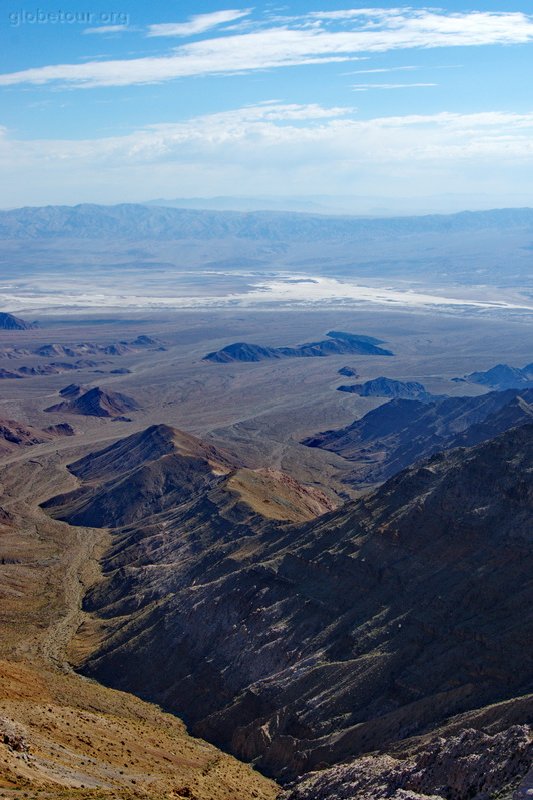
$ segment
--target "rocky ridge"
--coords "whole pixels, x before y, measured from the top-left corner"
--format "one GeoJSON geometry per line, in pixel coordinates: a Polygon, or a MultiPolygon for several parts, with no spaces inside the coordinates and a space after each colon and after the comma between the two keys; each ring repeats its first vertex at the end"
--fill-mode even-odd
{"type": "Polygon", "coordinates": [[[533,739],[531,727],[516,725],[505,731],[491,735],[475,729],[465,729],[459,734],[447,737],[441,736],[419,746],[410,757],[402,758],[385,755],[365,756],[346,765],[340,765],[315,774],[304,780],[293,790],[283,794],[279,800],[394,800],[463,800],[467,798],[477,799],[498,796],[505,792],[510,794],[527,772],[533,757],[533,739]]]}
{"type": "Polygon", "coordinates": [[[336,453],[354,463],[353,471],[345,477],[345,481],[360,487],[379,483],[420,459],[446,448],[474,445],[517,425],[533,420],[533,389],[522,389],[488,393],[475,397],[434,397],[426,401],[397,398],[371,411],[345,428],[327,431],[305,439],[303,443],[311,447],[320,447],[336,453]]]}

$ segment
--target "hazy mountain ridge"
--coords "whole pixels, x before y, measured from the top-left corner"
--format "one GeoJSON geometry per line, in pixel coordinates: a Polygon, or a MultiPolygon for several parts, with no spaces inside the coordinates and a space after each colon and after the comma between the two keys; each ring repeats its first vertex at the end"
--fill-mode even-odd
{"type": "Polygon", "coordinates": [[[457,382],[462,380],[501,390],[512,388],[520,388],[528,386],[533,386],[533,362],[521,368],[513,367],[506,364],[499,364],[485,371],[478,371],[468,374],[462,379],[455,379],[457,382]]]}
{"type": "Polygon", "coordinates": [[[30,323],[9,313],[4,312],[0,312],[0,330],[29,330],[34,327],[33,323],[30,323]]]}
{"type": "Polygon", "coordinates": [[[315,239],[355,239],[359,237],[400,236],[415,233],[442,233],[517,228],[525,228],[533,232],[533,209],[499,209],[488,211],[462,212],[454,214],[407,217],[361,217],[322,215],[279,211],[249,212],[196,210],[134,204],[107,206],[92,204],[81,204],[76,206],[57,206],[29,207],[0,212],[0,237],[5,239],[60,238],[103,238],[150,239],[154,238],[187,239],[249,238],[276,241],[309,241],[315,239]]]}

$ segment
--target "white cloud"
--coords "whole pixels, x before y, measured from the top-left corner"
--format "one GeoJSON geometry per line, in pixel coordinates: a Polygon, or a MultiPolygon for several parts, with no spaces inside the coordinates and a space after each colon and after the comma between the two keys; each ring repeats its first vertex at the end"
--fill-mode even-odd
{"type": "Polygon", "coordinates": [[[78,87],[117,86],[158,82],[180,77],[237,72],[319,63],[351,61],[365,53],[376,53],[401,49],[524,43],[533,41],[533,17],[520,12],[481,12],[449,13],[425,9],[366,9],[342,12],[353,23],[351,29],[332,30],[326,27],[333,17],[322,14],[323,22],[317,18],[317,25],[310,27],[281,24],[265,29],[197,41],[176,48],[168,54],[160,56],[44,66],[0,75],[0,85],[61,83],[78,87]]]}
{"type": "Polygon", "coordinates": [[[109,34],[118,33],[129,30],[133,30],[127,25],[120,24],[122,25],[111,25],[88,28],[83,30],[83,34],[87,35],[102,34],[109,34]]]}
{"type": "Polygon", "coordinates": [[[149,126],[126,135],[82,140],[16,140],[0,129],[0,176],[5,204],[10,206],[39,203],[140,201],[149,197],[280,194],[315,194],[385,196],[419,196],[449,193],[490,193],[496,206],[502,193],[531,195],[533,176],[533,112],[521,114],[494,111],[475,114],[444,113],[358,119],[351,109],[269,102],[234,110],[195,117],[184,122],[149,126]]]}
{"type": "Polygon", "coordinates": [[[247,16],[251,13],[251,9],[238,10],[238,8],[192,16],[186,23],[166,23],[149,25],[147,35],[150,37],[185,37],[199,34],[220,26],[227,23],[232,22],[247,16]]]}
{"type": "Polygon", "coordinates": [[[365,92],[374,89],[386,90],[399,89],[419,88],[424,87],[434,87],[439,84],[433,83],[423,83],[419,82],[417,83],[378,83],[356,84],[352,86],[352,91],[365,92]]]}
{"type": "Polygon", "coordinates": [[[415,71],[421,69],[421,67],[408,65],[410,66],[398,66],[379,68],[371,68],[367,69],[355,70],[345,74],[345,75],[360,74],[371,74],[386,73],[400,71],[415,71]]]}
{"type": "Polygon", "coordinates": [[[89,158],[104,166],[107,161],[115,165],[159,161],[188,161],[193,150],[198,157],[208,160],[223,158],[237,163],[276,164],[292,159],[295,151],[299,162],[312,162],[319,151],[333,161],[358,160],[362,163],[418,163],[433,159],[487,157],[533,158],[533,112],[521,114],[497,111],[469,114],[442,112],[437,114],[394,116],[358,119],[350,107],[324,107],[318,104],[285,104],[275,101],[195,117],[183,122],[151,125],[126,135],[82,140],[12,140],[6,127],[0,129],[0,166],[16,168],[23,156],[33,163],[74,162],[89,158]]]}

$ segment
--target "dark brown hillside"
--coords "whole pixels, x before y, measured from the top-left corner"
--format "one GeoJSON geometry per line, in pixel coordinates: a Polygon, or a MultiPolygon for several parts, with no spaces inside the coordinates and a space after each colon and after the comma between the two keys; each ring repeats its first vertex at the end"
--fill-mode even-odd
{"type": "Polygon", "coordinates": [[[43,443],[51,440],[58,436],[71,436],[75,433],[71,426],[66,423],[50,426],[44,429],[39,429],[33,426],[27,425],[15,420],[8,420],[0,419],[0,456],[6,455],[15,452],[21,448],[43,443]]]}
{"type": "MultiPolygon", "coordinates": [[[[100,629],[95,652],[83,656],[82,670],[109,684],[141,694],[186,717],[193,730],[247,760],[255,760],[267,772],[286,778],[436,729],[450,717],[526,694],[533,687],[533,604],[531,600],[533,481],[533,425],[524,425],[473,448],[441,453],[393,478],[375,493],[306,525],[293,526],[243,514],[243,505],[223,505],[228,494],[221,483],[172,509],[116,531],[112,547],[104,559],[105,580],[85,597],[86,620],[79,632],[79,650],[100,629]]],[[[114,524],[103,513],[97,524],[114,524]]]]}
{"type": "Polygon", "coordinates": [[[100,451],[92,453],[69,466],[70,471],[79,478],[92,481],[107,479],[116,476],[172,453],[190,457],[203,458],[211,464],[214,471],[227,472],[237,466],[229,455],[191,435],[178,430],[168,425],[160,424],[151,426],[145,430],[127,437],[100,451]]]}
{"type": "Polygon", "coordinates": [[[77,525],[106,526],[118,527],[145,520],[155,514],[172,509],[196,498],[205,503],[211,490],[222,487],[214,506],[240,521],[251,514],[261,518],[285,521],[305,521],[331,510],[335,505],[321,490],[302,485],[290,477],[274,470],[252,470],[239,466],[230,455],[195,437],[166,425],[154,425],[147,429],[117,442],[101,451],[89,455],[70,465],[70,471],[85,482],[77,490],[51,499],[42,506],[56,517],[77,525]]]}

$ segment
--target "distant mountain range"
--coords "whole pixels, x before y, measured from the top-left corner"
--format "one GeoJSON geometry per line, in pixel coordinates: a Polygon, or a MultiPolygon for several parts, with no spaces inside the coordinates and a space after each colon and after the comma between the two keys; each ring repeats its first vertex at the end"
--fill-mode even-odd
{"type": "MultiPolygon", "coordinates": [[[[274,210],[321,214],[376,216],[410,216],[426,214],[450,214],[467,208],[473,211],[494,209],[494,202],[490,202],[486,195],[458,194],[445,194],[417,198],[405,197],[335,195],[277,196],[228,196],[165,198],[152,199],[143,203],[144,205],[194,209],[249,211],[274,210]]],[[[499,207],[527,207],[530,203],[531,195],[499,195],[499,207]]]]}
{"type": "Polygon", "coordinates": [[[508,209],[410,217],[376,217],[330,216],[280,211],[249,212],[196,210],[134,204],[123,204],[111,206],[83,204],[75,206],[28,207],[0,212],[0,239],[66,239],[70,238],[151,240],[155,239],[182,240],[243,239],[308,243],[314,241],[356,241],[362,238],[399,237],[425,233],[450,234],[459,232],[510,230],[514,228],[533,231],[533,209],[508,209]]]}

